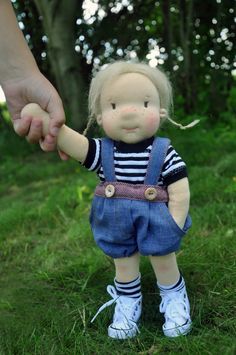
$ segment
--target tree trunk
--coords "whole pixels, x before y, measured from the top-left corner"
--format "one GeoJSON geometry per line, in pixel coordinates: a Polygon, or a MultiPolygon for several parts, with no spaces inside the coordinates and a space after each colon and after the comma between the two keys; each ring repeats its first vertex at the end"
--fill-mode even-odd
{"type": "MultiPolygon", "coordinates": [[[[227,78],[223,76],[221,71],[214,69],[216,68],[208,70],[211,77],[210,88],[209,92],[210,94],[210,101],[214,103],[214,105],[212,105],[211,112],[211,120],[212,118],[214,122],[216,117],[220,114],[218,113],[226,110],[226,104],[225,100],[219,100],[219,92],[221,92],[223,97],[224,94],[222,88],[222,84],[226,84],[227,78]],[[217,76],[218,80],[215,80],[217,76]],[[221,77],[221,80],[218,79],[221,77]]],[[[216,18],[217,22],[215,26],[215,38],[220,37],[220,32],[222,28],[221,17],[222,19],[223,7],[224,5],[221,3],[217,3],[216,11],[216,18]]],[[[221,53],[220,49],[221,45],[215,41],[214,40],[212,47],[215,53],[214,56],[214,60],[215,64],[220,62],[220,57],[221,53]]]]}
{"type": "Polygon", "coordinates": [[[184,64],[182,78],[184,84],[183,91],[184,96],[186,99],[185,108],[188,113],[191,112],[193,100],[192,94],[191,81],[191,62],[192,54],[190,48],[190,35],[192,27],[193,15],[193,0],[179,0],[180,22],[180,36],[181,46],[183,50],[184,64]]]}
{"type": "Polygon", "coordinates": [[[43,26],[45,33],[48,38],[48,56],[56,82],[58,90],[62,99],[68,117],[73,127],[80,130],[84,129],[87,112],[85,103],[86,99],[85,91],[85,83],[82,75],[81,74],[81,65],[80,58],[75,51],[76,29],[76,20],[78,16],[78,12],[82,10],[82,2],[75,0],[66,1],[54,0],[49,1],[45,0],[34,0],[40,15],[42,16],[43,26]]]}
{"type": "Polygon", "coordinates": [[[171,13],[170,12],[170,1],[168,0],[166,0],[161,2],[161,5],[163,17],[163,24],[164,22],[163,31],[163,40],[168,56],[166,63],[167,68],[171,73],[173,69],[172,56],[171,52],[172,46],[173,37],[172,32],[171,13]]]}

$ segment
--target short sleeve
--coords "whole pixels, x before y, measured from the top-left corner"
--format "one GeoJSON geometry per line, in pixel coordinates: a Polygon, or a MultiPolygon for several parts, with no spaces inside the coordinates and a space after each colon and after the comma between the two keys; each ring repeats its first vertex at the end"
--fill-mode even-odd
{"type": "Polygon", "coordinates": [[[163,166],[161,177],[165,186],[167,186],[183,178],[188,176],[187,172],[187,168],[186,165],[182,159],[173,147],[174,146],[170,145],[167,151],[166,157],[163,166]]]}
{"type": "Polygon", "coordinates": [[[101,166],[101,139],[93,139],[89,138],[89,146],[87,156],[83,164],[84,167],[86,168],[90,171],[97,171],[101,166]]]}

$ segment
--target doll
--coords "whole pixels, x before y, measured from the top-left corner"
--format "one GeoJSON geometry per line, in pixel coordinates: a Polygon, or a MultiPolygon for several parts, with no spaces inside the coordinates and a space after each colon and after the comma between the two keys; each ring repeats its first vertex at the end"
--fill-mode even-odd
{"type": "MultiPolygon", "coordinates": [[[[74,131],[65,125],[60,129],[58,140],[58,148],[83,164],[88,170],[96,172],[101,182],[96,188],[91,210],[90,221],[95,241],[105,254],[114,259],[115,272],[114,285],[106,288],[112,299],[102,306],[92,320],[106,307],[115,303],[113,320],[108,329],[108,336],[117,339],[133,338],[139,332],[138,324],[140,319],[142,307],[141,278],[139,267],[140,255],[148,256],[154,271],[161,298],[159,310],[164,316],[163,332],[168,338],[187,334],[191,329],[190,307],[184,280],[178,268],[175,252],[179,249],[181,240],[191,225],[191,220],[188,214],[190,197],[186,166],[167,138],[154,137],[161,123],[166,119],[170,119],[169,114],[172,103],[172,92],[171,85],[165,74],[157,68],[152,68],[143,63],[115,62],[98,72],[91,83],[89,95],[90,119],[85,133],[94,122],[101,126],[107,138],[99,139],[91,139],[74,131]]],[[[22,111],[22,116],[33,116],[42,120],[45,136],[48,130],[49,115],[36,104],[29,104],[22,111]]],[[[193,126],[196,122],[189,125],[181,128],[193,126]]]]}

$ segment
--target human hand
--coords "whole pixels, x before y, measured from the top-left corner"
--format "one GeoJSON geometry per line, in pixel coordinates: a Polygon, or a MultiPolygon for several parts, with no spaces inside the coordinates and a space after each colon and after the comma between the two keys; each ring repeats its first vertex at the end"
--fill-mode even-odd
{"type": "MultiPolygon", "coordinates": [[[[8,107],[12,120],[15,132],[21,136],[26,136],[26,139],[31,143],[36,143],[41,141],[41,148],[45,151],[51,151],[55,149],[58,134],[60,127],[65,123],[65,116],[62,102],[57,92],[51,83],[37,70],[31,75],[27,77],[14,80],[12,79],[2,84],[3,89],[5,94],[8,107]],[[50,119],[48,133],[42,140],[43,130],[42,121],[38,118],[28,114],[21,115],[21,111],[25,105],[32,102],[36,102],[43,109],[48,112],[50,119]]],[[[66,160],[67,156],[63,153],[59,153],[62,159],[66,160]]]]}
{"type": "Polygon", "coordinates": [[[38,104],[34,103],[30,103],[25,106],[24,107],[21,111],[21,116],[20,114],[21,119],[24,119],[25,117],[29,117],[33,120],[37,120],[39,121],[41,126],[42,126],[42,137],[46,137],[49,133],[50,117],[47,111],[43,110],[38,104]]]}
{"type": "MultiPolygon", "coordinates": [[[[83,135],[75,131],[64,124],[59,130],[57,141],[57,145],[59,149],[60,149],[74,159],[83,163],[87,155],[89,147],[89,142],[87,138],[83,135]],[[80,147],[80,149],[77,148],[80,147]]],[[[48,113],[44,110],[36,103],[30,103],[25,106],[21,112],[21,117],[27,115],[31,117],[36,118],[41,121],[42,127],[42,132],[43,136],[47,135],[48,133],[50,122],[50,117],[48,113]]]]}

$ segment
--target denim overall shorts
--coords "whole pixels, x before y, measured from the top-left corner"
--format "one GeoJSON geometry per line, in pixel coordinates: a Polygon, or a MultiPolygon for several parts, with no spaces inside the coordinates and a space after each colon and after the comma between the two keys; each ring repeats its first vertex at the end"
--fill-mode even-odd
{"type": "Polygon", "coordinates": [[[150,156],[145,179],[144,184],[133,184],[117,182],[116,179],[114,165],[114,142],[108,138],[102,139],[101,157],[105,182],[101,182],[96,188],[92,204],[90,216],[90,223],[96,244],[102,249],[105,254],[113,258],[117,258],[128,257],[138,252],[142,255],[149,256],[147,255],[157,256],[166,255],[179,249],[181,240],[191,225],[191,219],[188,214],[183,229],[178,226],[171,215],[168,209],[168,196],[167,189],[157,185],[170,141],[166,138],[159,137],[154,140],[150,156]]]}

